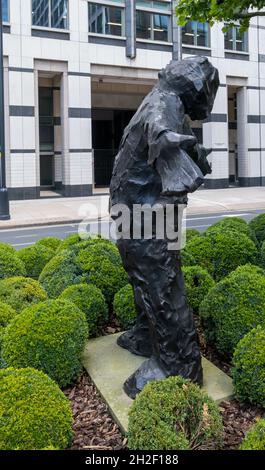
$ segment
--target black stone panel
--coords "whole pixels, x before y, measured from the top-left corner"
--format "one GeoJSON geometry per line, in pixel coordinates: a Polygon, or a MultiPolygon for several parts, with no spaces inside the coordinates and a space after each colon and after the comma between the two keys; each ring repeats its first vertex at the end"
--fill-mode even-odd
{"type": "Polygon", "coordinates": [[[36,199],[40,197],[40,188],[38,187],[20,187],[18,188],[8,188],[9,199],[12,200],[19,200],[36,199]]]}
{"type": "Polygon", "coordinates": [[[243,187],[247,187],[260,186],[262,185],[261,177],[239,177],[239,186],[243,187]]]}
{"type": "Polygon", "coordinates": [[[229,187],[229,179],[227,178],[223,178],[221,179],[205,179],[204,182],[204,187],[207,189],[220,189],[229,187]]]}
{"type": "Polygon", "coordinates": [[[183,45],[182,48],[182,53],[187,54],[189,54],[193,56],[195,55],[204,56],[211,56],[211,50],[209,49],[203,49],[190,47],[183,45]]]}
{"type": "Polygon", "coordinates": [[[63,185],[62,188],[64,197],[80,197],[91,196],[93,191],[93,189],[92,184],[87,184],[85,185],[63,185]]]}
{"type": "Polygon", "coordinates": [[[240,60],[249,61],[249,55],[247,54],[235,53],[225,52],[225,58],[237,60],[240,60]]]}
{"type": "Polygon", "coordinates": [[[36,37],[40,37],[52,39],[66,40],[70,40],[70,33],[66,32],[58,31],[53,31],[42,29],[35,29],[33,28],[31,32],[31,35],[36,37]]]}

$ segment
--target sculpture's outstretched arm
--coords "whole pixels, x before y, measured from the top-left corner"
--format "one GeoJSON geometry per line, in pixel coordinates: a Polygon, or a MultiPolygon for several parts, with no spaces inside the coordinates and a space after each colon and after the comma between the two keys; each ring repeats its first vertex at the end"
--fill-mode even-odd
{"type": "Polygon", "coordinates": [[[188,153],[197,142],[195,136],[179,134],[171,131],[165,130],[159,134],[157,138],[149,147],[149,157],[148,162],[155,167],[161,178],[162,184],[162,194],[169,195],[182,195],[196,190],[203,182],[203,174],[198,166],[189,155],[188,153]]]}

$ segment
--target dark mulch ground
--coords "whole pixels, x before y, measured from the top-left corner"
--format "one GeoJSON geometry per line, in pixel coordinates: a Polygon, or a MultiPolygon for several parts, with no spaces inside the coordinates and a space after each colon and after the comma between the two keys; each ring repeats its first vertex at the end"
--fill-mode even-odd
{"type": "MultiPolygon", "coordinates": [[[[107,407],[85,371],[79,380],[73,387],[66,390],[65,393],[71,401],[74,417],[74,437],[71,449],[118,450],[126,448],[127,440],[122,435],[118,427],[114,422],[109,413],[107,407]]],[[[249,428],[255,423],[256,419],[265,413],[257,407],[241,403],[236,400],[230,401],[225,401],[220,404],[220,410],[223,418],[224,430],[223,450],[230,450],[237,449],[249,428]]],[[[200,343],[202,354],[215,364],[226,373],[230,374],[231,365],[222,359],[215,350],[211,346],[207,345],[201,328],[199,319],[195,315],[195,321],[200,343]]],[[[121,331],[114,318],[103,328],[102,333],[104,335],[112,334],[121,331]]]]}
{"type": "Polygon", "coordinates": [[[85,372],[73,387],[68,389],[64,392],[71,402],[74,416],[74,437],[71,449],[76,450],[76,449],[113,450],[120,450],[126,446],[127,441],[122,435],[118,427],[114,422],[109,413],[107,407],[86,373],[85,372]]]}

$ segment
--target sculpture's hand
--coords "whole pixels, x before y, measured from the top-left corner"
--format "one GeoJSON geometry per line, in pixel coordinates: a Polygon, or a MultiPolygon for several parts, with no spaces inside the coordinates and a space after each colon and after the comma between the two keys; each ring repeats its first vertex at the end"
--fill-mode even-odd
{"type": "Polygon", "coordinates": [[[171,131],[166,131],[168,132],[163,133],[161,137],[164,141],[162,145],[161,146],[175,147],[179,147],[185,150],[188,150],[193,147],[197,144],[197,140],[195,136],[191,135],[185,135],[176,133],[171,131]]]}
{"type": "Polygon", "coordinates": [[[194,192],[203,182],[203,175],[200,169],[196,164],[189,156],[185,150],[179,148],[171,152],[168,150],[162,153],[155,163],[155,167],[161,178],[162,186],[162,195],[166,195],[171,196],[171,195],[182,196],[190,192],[194,192]]]}
{"type": "Polygon", "coordinates": [[[195,136],[191,135],[179,134],[175,132],[167,130],[163,130],[158,136],[149,146],[149,152],[148,163],[153,164],[159,157],[162,151],[168,151],[166,150],[172,151],[172,149],[178,149],[189,150],[193,148],[197,144],[197,140],[195,136]]]}

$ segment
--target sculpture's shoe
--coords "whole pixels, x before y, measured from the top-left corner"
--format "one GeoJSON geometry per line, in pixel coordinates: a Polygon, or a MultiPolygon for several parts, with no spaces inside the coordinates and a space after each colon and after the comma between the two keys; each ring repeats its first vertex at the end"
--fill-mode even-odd
{"type": "Polygon", "coordinates": [[[138,393],[142,390],[147,383],[154,380],[160,380],[170,376],[171,375],[179,375],[183,377],[189,378],[192,382],[196,383],[200,386],[204,385],[203,384],[203,373],[202,368],[200,363],[194,362],[193,366],[190,370],[184,369],[170,373],[161,368],[156,358],[152,357],[146,361],[124,382],[123,388],[125,392],[130,398],[134,399],[138,393]]]}
{"type": "Polygon", "coordinates": [[[155,380],[160,380],[166,378],[166,374],[160,367],[156,359],[153,357],[144,362],[125,382],[123,387],[125,392],[130,398],[135,399],[136,395],[141,391],[148,382],[155,380]]]}
{"type": "Polygon", "coordinates": [[[138,335],[137,337],[134,333],[133,330],[129,330],[122,334],[117,340],[117,344],[121,347],[127,350],[136,355],[138,355],[146,357],[150,357],[152,354],[152,348],[150,340],[149,340],[145,337],[138,335]]]}

